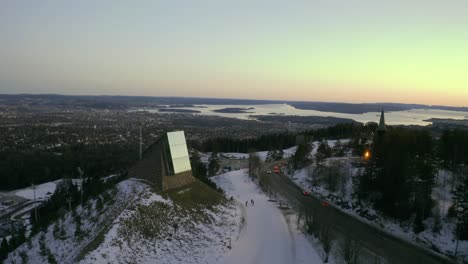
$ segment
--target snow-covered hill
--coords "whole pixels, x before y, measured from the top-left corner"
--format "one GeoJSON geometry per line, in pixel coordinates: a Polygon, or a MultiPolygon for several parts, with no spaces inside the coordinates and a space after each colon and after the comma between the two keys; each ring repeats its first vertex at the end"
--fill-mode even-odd
{"type": "Polygon", "coordinates": [[[44,230],[34,235],[29,242],[22,245],[9,255],[4,263],[155,263],[215,263],[227,250],[229,236],[234,236],[239,233],[242,214],[235,214],[236,205],[200,182],[195,183],[182,189],[159,195],[147,184],[137,179],[130,179],[119,183],[115,188],[107,192],[70,212],[44,230]]]}

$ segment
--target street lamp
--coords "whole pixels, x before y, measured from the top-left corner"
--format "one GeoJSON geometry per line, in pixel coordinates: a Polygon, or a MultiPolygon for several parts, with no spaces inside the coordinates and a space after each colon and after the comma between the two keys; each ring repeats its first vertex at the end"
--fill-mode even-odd
{"type": "Polygon", "coordinates": [[[365,151],[363,156],[364,160],[369,160],[371,156],[371,154],[370,150],[367,150],[365,151]]]}

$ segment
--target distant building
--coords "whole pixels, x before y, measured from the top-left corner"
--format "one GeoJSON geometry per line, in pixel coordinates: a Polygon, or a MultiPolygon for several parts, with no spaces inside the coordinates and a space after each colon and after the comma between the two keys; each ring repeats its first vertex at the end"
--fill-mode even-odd
{"type": "Polygon", "coordinates": [[[382,109],[381,113],[380,120],[377,130],[378,135],[382,135],[385,134],[386,130],[387,130],[386,128],[385,121],[384,110],[382,109]]]}
{"type": "Polygon", "coordinates": [[[178,188],[193,182],[193,180],[189,156],[184,133],[183,131],[177,131],[175,132],[170,132],[163,136],[160,140],[149,147],[143,155],[141,160],[136,163],[129,171],[129,177],[141,178],[150,181],[158,188],[163,191],[178,188]]]}

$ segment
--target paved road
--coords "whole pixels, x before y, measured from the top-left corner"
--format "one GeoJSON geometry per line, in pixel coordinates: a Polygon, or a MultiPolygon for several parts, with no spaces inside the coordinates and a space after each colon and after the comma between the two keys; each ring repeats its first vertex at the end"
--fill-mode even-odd
{"type": "MultiPolygon", "coordinates": [[[[29,206],[33,205],[35,203],[39,205],[44,202],[42,201],[26,201],[17,207],[13,210],[1,216],[0,217],[0,221],[7,221],[12,220],[11,217],[12,216],[16,214],[20,211],[24,209],[29,206]]],[[[30,211],[33,210],[33,206],[30,210],[30,211]]],[[[20,215],[24,215],[23,213],[20,215]]]]}
{"type": "Polygon", "coordinates": [[[265,174],[261,175],[260,179],[263,186],[272,191],[277,192],[295,206],[303,210],[308,210],[314,212],[320,225],[328,225],[336,236],[341,237],[348,236],[357,241],[361,242],[365,250],[374,254],[382,257],[390,263],[406,264],[424,264],[453,263],[448,259],[438,255],[428,250],[405,241],[382,231],[345,213],[334,207],[324,207],[319,199],[311,196],[303,196],[299,187],[285,176],[276,174],[265,174]]]}

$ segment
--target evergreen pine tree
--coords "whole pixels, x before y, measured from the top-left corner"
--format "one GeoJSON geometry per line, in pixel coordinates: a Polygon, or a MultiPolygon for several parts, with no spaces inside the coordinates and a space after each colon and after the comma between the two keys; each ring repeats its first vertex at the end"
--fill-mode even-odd
{"type": "Polygon", "coordinates": [[[292,160],[294,168],[296,169],[300,168],[304,166],[309,162],[312,149],[310,144],[308,143],[304,143],[306,144],[299,144],[295,153],[292,157],[292,160]]]}
{"type": "Polygon", "coordinates": [[[317,163],[321,163],[323,161],[327,158],[331,157],[332,153],[332,150],[326,141],[321,141],[317,150],[316,159],[317,163]]]}
{"type": "Polygon", "coordinates": [[[283,159],[284,153],[285,152],[281,149],[276,151],[275,152],[274,159],[275,161],[279,161],[279,160],[283,159]]]}
{"type": "Polygon", "coordinates": [[[262,163],[261,160],[254,150],[250,150],[249,153],[249,176],[254,177],[252,178],[257,178],[259,175],[260,168],[262,163]]]}
{"type": "Polygon", "coordinates": [[[210,157],[209,160],[208,168],[208,172],[209,176],[213,176],[217,174],[219,170],[221,165],[218,156],[219,155],[215,152],[213,152],[210,157]]]}
{"type": "Polygon", "coordinates": [[[1,243],[0,246],[0,260],[2,260],[6,258],[9,252],[9,244],[6,238],[3,238],[1,243]]]}
{"type": "Polygon", "coordinates": [[[272,150],[269,150],[266,157],[265,161],[267,162],[271,162],[275,160],[274,158],[275,154],[273,153],[276,151],[272,150]]]}
{"type": "Polygon", "coordinates": [[[457,237],[461,240],[468,240],[468,176],[466,172],[465,173],[464,178],[462,182],[456,189],[454,192],[453,198],[455,206],[455,211],[457,218],[457,224],[456,231],[457,237]]]}

